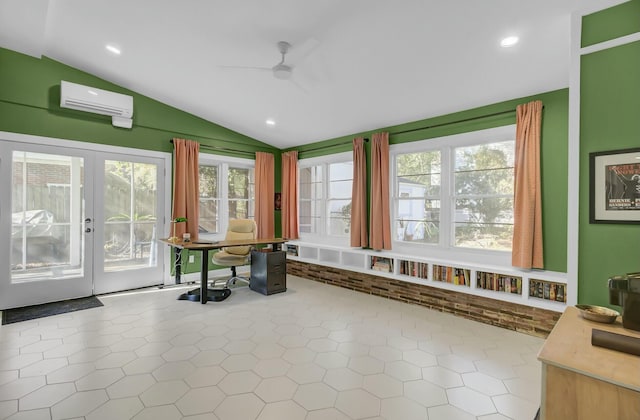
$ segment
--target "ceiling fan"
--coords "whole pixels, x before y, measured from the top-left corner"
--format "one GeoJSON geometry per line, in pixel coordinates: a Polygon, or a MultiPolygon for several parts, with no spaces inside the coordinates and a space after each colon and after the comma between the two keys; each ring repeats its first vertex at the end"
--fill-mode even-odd
{"type": "Polygon", "coordinates": [[[301,46],[295,48],[296,53],[300,52],[297,57],[297,65],[292,65],[289,61],[285,62],[287,58],[287,54],[292,50],[294,50],[293,45],[286,41],[279,41],[276,45],[281,56],[280,62],[271,67],[237,66],[219,66],[224,68],[266,71],[270,71],[275,78],[277,79],[290,81],[303,90],[308,91],[300,85],[293,75],[294,71],[315,48],[319,45],[319,41],[312,38],[299,45],[301,46]]]}

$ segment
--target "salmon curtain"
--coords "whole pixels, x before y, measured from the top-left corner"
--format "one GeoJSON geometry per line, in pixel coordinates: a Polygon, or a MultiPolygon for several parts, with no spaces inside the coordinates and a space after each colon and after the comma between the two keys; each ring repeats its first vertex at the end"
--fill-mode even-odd
{"type": "Polygon", "coordinates": [[[370,236],[370,247],[375,250],[391,250],[391,244],[390,213],[389,190],[389,134],[385,132],[373,134],[372,138],[371,175],[371,205],[370,236]]]}
{"type": "Polygon", "coordinates": [[[298,211],[298,192],[297,188],[298,184],[298,151],[291,151],[282,154],[282,233],[284,238],[291,239],[299,239],[298,211]]]}
{"type": "Polygon", "coordinates": [[[187,218],[187,223],[177,223],[170,228],[175,229],[175,236],[182,238],[183,233],[189,232],[192,239],[198,239],[199,211],[199,143],[195,141],[175,138],[173,139],[174,149],[174,170],[172,220],[179,218],[187,218]]]}
{"type": "Polygon", "coordinates": [[[542,109],[542,101],[534,101],[529,103],[516,106],[516,137],[514,175],[514,228],[512,250],[512,265],[521,268],[543,268],[543,248],[542,225],[541,192],[540,163],[540,144],[542,109]]]}
{"type": "Polygon", "coordinates": [[[353,138],[353,173],[352,196],[351,219],[350,244],[353,247],[368,247],[367,217],[367,188],[366,157],[363,137],[353,138]]]}
{"type": "Polygon", "coordinates": [[[257,239],[269,238],[273,238],[275,234],[274,215],[274,180],[275,172],[274,155],[266,152],[256,152],[255,173],[255,219],[257,226],[257,239]]]}

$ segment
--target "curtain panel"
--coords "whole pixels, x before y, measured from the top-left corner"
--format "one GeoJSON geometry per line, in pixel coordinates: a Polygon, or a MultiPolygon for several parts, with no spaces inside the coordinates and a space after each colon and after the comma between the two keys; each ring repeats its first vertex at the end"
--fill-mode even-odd
{"type": "Polygon", "coordinates": [[[372,139],[372,150],[371,163],[372,167],[371,176],[371,215],[369,235],[370,235],[370,247],[375,250],[391,250],[391,244],[390,213],[389,190],[389,136],[388,132],[374,133],[372,139]]]}
{"type": "Polygon", "coordinates": [[[299,239],[298,210],[298,151],[290,151],[282,154],[282,185],[281,189],[282,195],[282,233],[284,238],[293,239],[299,239]]]}
{"type": "Polygon", "coordinates": [[[352,196],[351,218],[350,245],[353,247],[368,247],[367,217],[367,187],[366,156],[364,142],[364,138],[358,137],[353,139],[353,173],[352,196]]]}
{"type": "Polygon", "coordinates": [[[256,152],[255,173],[255,219],[257,226],[257,239],[269,238],[273,238],[275,234],[274,211],[274,182],[275,172],[274,155],[266,152],[256,152]]]}
{"type": "Polygon", "coordinates": [[[542,107],[542,101],[534,101],[529,103],[516,106],[516,137],[514,175],[514,228],[512,250],[512,265],[519,268],[544,268],[543,257],[542,217],[541,198],[540,160],[540,146],[542,107]]]}
{"type": "Polygon", "coordinates": [[[183,217],[187,219],[187,223],[175,223],[174,230],[175,234],[178,238],[182,238],[183,233],[189,232],[192,239],[198,239],[199,225],[199,143],[195,141],[175,138],[173,139],[174,149],[173,195],[172,216],[172,220],[183,217]]]}

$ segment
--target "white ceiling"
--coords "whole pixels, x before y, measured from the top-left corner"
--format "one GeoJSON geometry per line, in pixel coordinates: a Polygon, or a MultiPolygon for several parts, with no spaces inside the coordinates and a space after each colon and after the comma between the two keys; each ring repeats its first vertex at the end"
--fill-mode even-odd
{"type": "Polygon", "coordinates": [[[623,2],[620,0],[257,0],[0,0],[0,46],[38,57],[44,55],[279,148],[284,148],[435,116],[569,86],[571,12],[579,10],[593,11],[623,2]],[[294,45],[286,61],[294,66],[294,82],[275,79],[269,71],[227,68],[223,66],[248,66],[271,67],[281,60],[275,43],[284,39],[294,45]],[[507,35],[518,35],[521,43],[510,49],[500,48],[499,41],[507,35]],[[115,56],[104,48],[108,42],[121,48],[123,54],[115,56]],[[264,123],[269,117],[277,122],[272,128],[264,123]]]}

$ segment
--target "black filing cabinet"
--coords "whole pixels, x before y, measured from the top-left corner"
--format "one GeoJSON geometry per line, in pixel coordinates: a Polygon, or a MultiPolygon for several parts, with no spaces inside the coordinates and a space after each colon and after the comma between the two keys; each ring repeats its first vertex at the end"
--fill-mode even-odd
{"type": "Polygon", "coordinates": [[[267,295],[286,291],[286,253],[283,251],[273,251],[269,249],[253,250],[251,256],[251,271],[249,287],[255,291],[267,295]]]}

